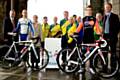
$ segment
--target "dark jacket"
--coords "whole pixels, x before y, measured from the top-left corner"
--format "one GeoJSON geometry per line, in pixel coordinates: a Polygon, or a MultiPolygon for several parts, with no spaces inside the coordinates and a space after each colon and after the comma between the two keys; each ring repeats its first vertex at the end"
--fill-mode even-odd
{"type": "MultiPolygon", "coordinates": [[[[109,36],[110,34],[110,40],[114,41],[112,42],[117,42],[118,38],[118,34],[120,30],[119,18],[118,15],[117,15],[113,13],[111,13],[109,20],[110,24],[109,33],[110,31],[109,36]]],[[[103,32],[105,28],[105,22],[107,17],[105,15],[103,18],[103,32]]]]}
{"type": "MultiPolygon", "coordinates": [[[[7,39],[9,41],[10,40],[11,41],[12,40],[12,36],[8,35],[8,32],[13,32],[13,25],[10,19],[11,18],[5,17],[4,22],[3,20],[4,33],[4,39],[7,39]]],[[[17,23],[17,19],[15,18],[14,23],[16,28],[17,23]]]]}

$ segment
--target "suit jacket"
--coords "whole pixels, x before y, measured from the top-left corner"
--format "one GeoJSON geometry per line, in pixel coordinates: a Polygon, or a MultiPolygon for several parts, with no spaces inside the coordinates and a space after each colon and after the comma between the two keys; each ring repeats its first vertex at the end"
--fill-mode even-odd
{"type": "MultiPolygon", "coordinates": [[[[120,27],[118,15],[117,15],[113,13],[112,12],[109,19],[110,25],[109,30],[110,40],[117,42],[118,38],[118,34],[120,30],[120,27]]],[[[105,28],[105,22],[107,17],[104,15],[103,20],[103,32],[105,28]]]]}
{"type": "MultiPolygon", "coordinates": [[[[3,20],[4,32],[4,39],[10,40],[11,41],[12,40],[12,36],[8,35],[8,32],[13,32],[13,25],[9,17],[5,17],[4,22],[3,20]]],[[[15,17],[14,22],[16,28],[17,23],[17,19],[15,17]]]]}

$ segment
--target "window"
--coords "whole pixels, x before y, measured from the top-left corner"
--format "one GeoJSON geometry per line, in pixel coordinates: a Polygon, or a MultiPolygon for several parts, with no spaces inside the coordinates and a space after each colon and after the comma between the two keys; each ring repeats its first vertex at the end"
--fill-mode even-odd
{"type": "Polygon", "coordinates": [[[32,17],[34,14],[38,15],[39,19],[39,22],[42,23],[42,20],[43,16],[47,16],[48,18],[49,25],[50,24],[54,23],[53,22],[53,17],[56,16],[58,17],[58,24],[60,20],[63,19],[63,13],[66,9],[69,13],[69,16],[73,16],[71,15],[76,14],[78,16],[84,17],[83,16],[83,0],[28,0],[28,7],[27,5],[28,11],[28,16],[32,21],[32,17]]]}

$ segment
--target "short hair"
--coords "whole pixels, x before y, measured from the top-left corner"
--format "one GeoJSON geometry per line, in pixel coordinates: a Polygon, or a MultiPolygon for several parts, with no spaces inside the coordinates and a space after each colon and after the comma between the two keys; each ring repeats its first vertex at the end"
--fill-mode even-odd
{"type": "Polygon", "coordinates": [[[32,16],[38,18],[38,16],[36,15],[34,15],[32,16]]]}
{"type": "Polygon", "coordinates": [[[15,10],[13,9],[9,10],[15,12],[15,10]]]}
{"type": "Polygon", "coordinates": [[[108,2],[106,2],[105,5],[109,5],[112,9],[112,4],[108,2]]]}
{"type": "Polygon", "coordinates": [[[68,11],[64,11],[64,13],[70,13],[68,11]]]}
{"type": "Polygon", "coordinates": [[[47,16],[44,16],[43,19],[47,19],[47,16]]]}
{"type": "Polygon", "coordinates": [[[93,9],[94,8],[90,5],[89,4],[86,8],[86,9],[89,8],[93,9]]]}
{"type": "Polygon", "coordinates": [[[75,14],[72,16],[76,18],[78,16],[75,14]]]}

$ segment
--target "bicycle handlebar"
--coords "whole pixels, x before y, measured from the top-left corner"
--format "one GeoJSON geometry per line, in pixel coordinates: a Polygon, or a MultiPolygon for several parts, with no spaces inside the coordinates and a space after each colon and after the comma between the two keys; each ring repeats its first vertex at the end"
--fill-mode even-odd
{"type": "Polygon", "coordinates": [[[81,46],[94,47],[99,46],[103,48],[107,46],[107,41],[105,39],[101,38],[100,39],[95,42],[96,43],[90,44],[80,44],[81,46]]]}

